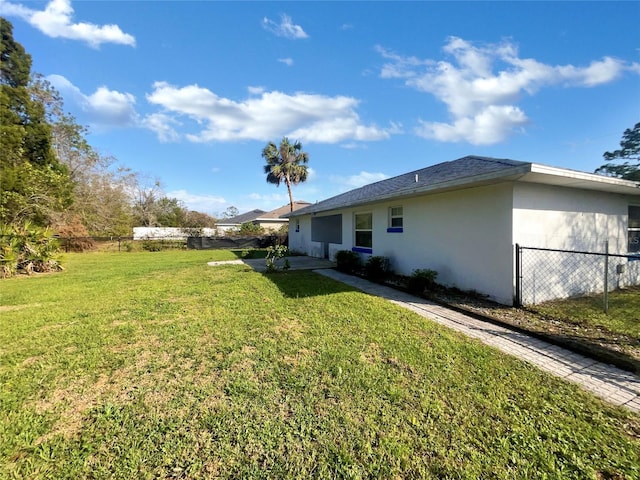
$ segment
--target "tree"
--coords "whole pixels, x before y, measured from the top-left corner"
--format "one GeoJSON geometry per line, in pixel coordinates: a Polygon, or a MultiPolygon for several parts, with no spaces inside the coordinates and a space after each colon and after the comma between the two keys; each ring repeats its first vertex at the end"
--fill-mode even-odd
{"type": "Polygon", "coordinates": [[[71,183],[66,167],[57,160],[51,144],[51,128],[46,119],[45,107],[39,98],[33,96],[29,86],[31,63],[31,58],[20,44],[13,39],[13,25],[0,16],[0,190],[0,222],[11,224],[19,224],[29,220],[37,225],[43,226],[50,225],[54,212],[61,212],[71,204],[73,199],[71,183]]]}
{"type": "Polygon", "coordinates": [[[126,186],[128,177],[131,173],[128,169],[115,167],[115,158],[101,155],[87,142],[88,129],[78,124],[73,116],[64,112],[64,102],[58,91],[45,79],[40,74],[34,74],[29,86],[31,96],[44,106],[46,118],[51,130],[51,144],[57,160],[67,168],[73,189],[74,202],[60,214],[54,216],[53,224],[58,232],[78,230],[77,225],[81,223],[89,234],[101,236],[110,235],[129,235],[132,227],[132,218],[129,198],[126,186]]]}
{"type": "Polygon", "coordinates": [[[215,228],[217,221],[214,217],[208,214],[203,212],[195,211],[192,210],[188,212],[185,223],[182,227],[191,228],[215,228]]]}
{"type": "Polygon", "coordinates": [[[606,161],[625,160],[622,164],[607,163],[596,169],[595,173],[611,176],[634,181],[640,181],[640,121],[633,128],[626,129],[623,134],[620,144],[621,148],[612,152],[606,152],[602,155],[606,161]]]}
{"type": "Polygon", "coordinates": [[[289,141],[285,136],[280,143],[279,147],[270,141],[264,148],[262,152],[262,156],[266,161],[263,172],[267,174],[266,181],[279,186],[282,181],[287,186],[290,203],[290,208],[293,212],[294,205],[291,186],[306,181],[308,174],[308,169],[307,165],[309,157],[307,153],[302,151],[302,144],[298,141],[292,144],[289,141]]]}
{"type": "Polygon", "coordinates": [[[239,215],[240,213],[238,209],[234,206],[229,206],[222,214],[222,218],[226,219],[231,218],[232,218],[239,215]]]}
{"type": "Polygon", "coordinates": [[[159,179],[150,180],[148,177],[135,174],[130,177],[131,184],[129,188],[131,195],[133,214],[136,226],[152,227],[158,225],[157,217],[158,213],[157,205],[160,198],[164,197],[159,179]]]}

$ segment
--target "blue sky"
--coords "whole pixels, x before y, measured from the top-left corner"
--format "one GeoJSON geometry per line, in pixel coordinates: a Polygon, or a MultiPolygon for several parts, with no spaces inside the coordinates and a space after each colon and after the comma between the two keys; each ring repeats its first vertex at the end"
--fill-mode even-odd
{"type": "Polygon", "coordinates": [[[78,1],[63,0],[23,2],[0,0],[0,14],[14,23],[14,37],[33,57],[33,71],[43,74],[63,95],[66,109],[90,129],[89,141],[100,153],[116,157],[119,163],[160,181],[167,195],[180,199],[190,208],[218,215],[231,205],[243,212],[254,209],[270,210],[288,203],[286,187],[266,184],[260,152],[269,140],[277,143],[284,136],[301,141],[310,158],[308,182],[294,187],[294,199],[314,202],[374,181],[471,154],[527,161],[591,172],[603,163],[602,152],[617,148],[623,131],[640,121],[640,2],[340,2],[78,1]]]}

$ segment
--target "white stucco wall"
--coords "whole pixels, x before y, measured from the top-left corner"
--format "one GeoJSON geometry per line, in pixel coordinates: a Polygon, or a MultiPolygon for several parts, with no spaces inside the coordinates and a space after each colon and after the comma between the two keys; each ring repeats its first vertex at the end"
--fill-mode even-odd
{"type": "Polygon", "coordinates": [[[514,189],[514,209],[513,213],[514,241],[524,246],[602,252],[604,251],[604,242],[608,240],[611,253],[627,253],[627,223],[628,207],[631,200],[626,196],[586,190],[572,189],[529,183],[517,183],[514,189]]]}
{"type": "MultiPolygon", "coordinates": [[[[363,260],[372,255],[389,257],[392,269],[398,274],[410,275],[415,269],[431,268],[437,271],[439,283],[466,289],[473,289],[489,295],[495,300],[508,304],[512,303],[513,293],[512,271],[513,255],[511,236],[511,184],[503,184],[498,186],[484,187],[381,203],[373,205],[321,213],[317,215],[342,214],[342,244],[329,244],[329,250],[331,259],[338,250],[350,250],[354,245],[353,221],[356,213],[372,212],[373,218],[373,246],[371,255],[363,254],[363,260]],[[403,232],[386,232],[389,225],[389,207],[403,206],[403,232]]],[[[291,249],[313,256],[321,257],[325,250],[321,243],[311,241],[311,215],[292,218],[289,228],[289,245],[291,249]],[[301,228],[296,232],[297,220],[301,228]]]]}
{"type": "MultiPolygon", "coordinates": [[[[317,215],[342,214],[342,244],[329,244],[330,258],[339,250],[351,250],[354,242],[353,222],[355,213],[371,212],[373,216],[373,255],[389,257],[393,271],[409,276],[417,268],[429,268],[438,271],[438,282],[466,290],[471,289],[488,295],[498,302],[511,305],[515,291],[514,244],[531,247],[604,252],[604,240],[609,240],[609,252],[627,254],[627,217],[629,204],[640,204],[640,199],[600,192],[565,188],[530,183],[504,183],[381,203],[369,206],[326,212],[317,215]],[[403,206],[403,233],[387,232],[389,207],[403,206]]],[[[551,260],[552,273],[543,273],[550,263],[537,260],[529,267],[527,275],[534,276],[536,302],[603,289],[603,275],[594,277],[591,271],[601,269],[598,258],[587,259],[583,256],[570,255],[566,258],[551,260]]],[[[324,245],[311,241],[311,215],[292,218],[289,231],[289,244],[291,249],[316,257],[323,257],[324,245]],[[297,220],[301,228],[296,233],[297,220]]],[[[610,258],[609,288],[640,284],[640,261],[610,258]],[[625,262],[624,273],[616,274],[615,265],[625,262]]]]}
{"type": "MultiPolygon", "coordinates": [[[[518,183],[514,189],[514,209],[513,213],[514,241],[522,246],[602,253],[605,251],[605,241],[609,242],[609,254],[627,254],[628,240],[628,205],[639,202],[627,196],[594,191],[563,188],[538,184],[518,183]]],[[[539,303],[550,299],[604,292],[605,263],[603,256],[529,250],[524,249],[522,260],[522,300],[524,304],[539,303]]],[[[638,261],[629,262],[626,258],[609,257],[608,285],[610,289],[640,284],[638,261]],[[624,272],[616,273],[617,264],[624,264],[624,272]]]]}
{"type": "Polygon", "coordinates": [[[389,257],[393,268],[398,273],[410,275],[414,269],[429,268],[437,271],[439,283],[467,290],[471,289],[488,295],[496,301],[511,304],[513,296],[512,279],[511,275],[513,260],[511,236],[511,184],[502,184],[494,186],[475,188],[440,194],[414,198],[387,204],[374,213],[374,241],[373,254],[389,257]],[[388,208],[394,206],[403,206],[404,224],[402,233],[386,233],[388,208]]]}

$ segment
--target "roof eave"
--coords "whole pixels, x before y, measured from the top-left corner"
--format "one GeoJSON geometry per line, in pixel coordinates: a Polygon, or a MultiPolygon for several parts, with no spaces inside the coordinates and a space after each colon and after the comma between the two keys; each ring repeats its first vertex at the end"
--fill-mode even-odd
{"type": "Polygon", "coordinates": [[[318,204],[319,209],[313,208],[317,205],[312,205],[286,215],[290,217],[324,212],[367,205],[391,199],[401,199],[416,196],[435,193],[442,193],[448,191],[474,187],[519,179],[530,171],[531,163],[494,172],[462,178],[430,185],[419,186],[412,188],[381,195],[360,201],[346,202],[340,205],[326,208],[318,204]]]}
{"type": "Polygon", "coordinates": [[[564,169],[538,164],[532,164],[531,171],[520,180],[531,183],[536,183],[588,190],[593,190],[626,195],[640,195],[640,183],[613,177],[609,177],[590,173],[564,169]]]}

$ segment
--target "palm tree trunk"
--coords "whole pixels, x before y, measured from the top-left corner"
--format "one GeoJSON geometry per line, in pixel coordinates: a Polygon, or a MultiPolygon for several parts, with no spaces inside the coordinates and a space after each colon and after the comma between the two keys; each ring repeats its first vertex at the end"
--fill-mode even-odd
{"type": "Polygon", "coordinates": [[[285,179],[286,186],[287,186],[290,203],[290,211],[293,212],[294,208],[292,192],[291,185],[291,181],[290,183],[289,179],[285,179]]]}

